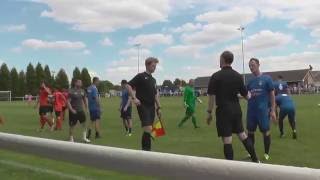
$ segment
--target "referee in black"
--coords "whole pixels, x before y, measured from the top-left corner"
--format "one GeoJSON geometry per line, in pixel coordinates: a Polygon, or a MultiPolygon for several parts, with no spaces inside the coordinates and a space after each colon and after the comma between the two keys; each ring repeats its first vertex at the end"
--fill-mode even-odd
{"type": "Polygon", "coordinates": [[[156,86],[156,80],[152,77],[152,73],[154,73],[156,69],[158,62],[158,58],[150,57],[145,60],[146,71],[142,73],[137,74],[132,80],[128,82],[127,87],[129,94],[132,98],[134,103],[137,107],[139,117],[141,121],[141,125],[143,129],[142,142],[142,150],[151,151],[151,141],[152,135],[151,137],[152,128],[156,113],[159,118],[161,117],[161,108],[159,99],[159,95],[156,86]],[[135,89],[136,93],[133,92],[133,89],[135,89]]]}
{"type": "Polygon", "coordinates": [[[236,133],[246,149],[250,155],[253,162],[259,162],[254,149],[253,143],[249,140],[247,135],[244,131],[242,120],[242,113],[241,108],[239,102],[238,93],[246,99],[248,93],[245,87],[242,77],[239,73],[232,69],[231,65],[234,58],[233,54],[229,51],[224,51],[220,57],[220,66],[221,70],[213,74],[210,80],[208,87],[208,95],[209,95],[207,124],[210,125],[213,118],[212,111],[215,105],[217,106],[216,111],[216,126],[219,138],[221,137],[224,144],[224,152],[225,158],[229,160],[233,160],[232,133],[236,133]]]}

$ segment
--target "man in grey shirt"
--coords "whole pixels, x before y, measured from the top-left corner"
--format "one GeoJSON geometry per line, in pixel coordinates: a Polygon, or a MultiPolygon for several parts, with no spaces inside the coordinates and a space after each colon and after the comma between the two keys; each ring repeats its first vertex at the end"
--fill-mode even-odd
{"type": "Polygon", "coordinates": [[[87,102],[85,96],[85,92],[82,88],[82,81],[74,78],[73,82],[73,86],[69,91],[68,101],[69,113],[69,124],[70,128],[69,133],[71,142],[74,142],[74,136],[73,138],[74,128],[78,121],[79,121],[82,126],[83,130],[83,138],[84,142],[89,143],[90,143],[90,141],[86,136],[86,119],[85,110],[87,110],[87,102]]]}

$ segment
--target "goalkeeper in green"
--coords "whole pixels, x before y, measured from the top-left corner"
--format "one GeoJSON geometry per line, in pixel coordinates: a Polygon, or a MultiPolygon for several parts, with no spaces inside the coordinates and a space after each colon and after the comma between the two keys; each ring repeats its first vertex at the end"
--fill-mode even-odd
{"type": "Polygon", "coordinates": [[[202,102],[197,96],[196,98],[194,87],[193,89],[194,81],[195,80],[191,79],[189,80],[189,84],[185,87],[184,92],[184,105],[186,109],[185,117],[182,119],[178,126],[178,127],[182,127],[185,122],[189,119],[191,118],[194,126],[194,128],[199,128],[199,126],[197,126],[195,114],[194,116],[195,111],[196,101],[196,99],[199,103],[203,103],[202,102]]]}

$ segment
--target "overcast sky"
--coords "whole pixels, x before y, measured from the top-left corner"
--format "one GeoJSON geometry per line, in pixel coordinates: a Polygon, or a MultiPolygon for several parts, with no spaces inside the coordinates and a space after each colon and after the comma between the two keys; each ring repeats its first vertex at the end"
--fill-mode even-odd
{"type": "Polygon", "coordinates": [[[320,70],[320,0],[255,0],[144,0],[0,0],[0,63],[5,62],[11,67],[15,66],[19,70],[25,69],[29,62],[47,64],[55,70],[63,67],[70,75],[75,66],[88,68],[91,74],[118,84],[121,79],[131,79],[137,72],[138,51],[134,44],[141,43],[140,57],[143,70],[143,60],[149,56],[159,57],[160,63],[155,76],[160,84],[165,79],[182,78],[186,80],[200,76],[207,76],[219,69],[218,65],[219,55],[223,50],[231,50],[235,55],[234,68],[242,73],[241,44],[241,35],[237,29],[240,25],[245,27],[244,36],[246,72],[248,72],[247,62],[250,57],[260,58],[262,70],[267,71],[308,68],[309,63],[316,69],[320,70]]]}

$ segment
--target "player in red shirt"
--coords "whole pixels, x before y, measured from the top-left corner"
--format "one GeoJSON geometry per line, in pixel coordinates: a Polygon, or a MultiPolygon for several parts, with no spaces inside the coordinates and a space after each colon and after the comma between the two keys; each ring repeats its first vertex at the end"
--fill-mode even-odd
{"type": "Polygon", "coordinates": [[[62,118],[63,112],[62,114],[63,108],[63,107],[66,103],[66,100],[64,96],[61,91],[60,91],[56,89],[55,89],[53,94],[54,98],[54,108],[57,121],[56,122],[55,130],[61,130],[62,128],[62,118]]]}
{"type": "Polygon", "coordinates": [[[53,123],[49,120],[48,115],[50,108],[48,100],[48,96],[52,94],[50,88],[47,87],[44,81],[43,83],[42,81],[39,92],[39,97],[38,99],[35,107],[37,108],[39,106],[40,124],[40,131],[43,130],[45,124],[48,123],[51,129],[53,127],[53,123]]]}
{"type": "MultiPolygon", "coordinates": [[[[62,112],[62,121],[64,121],[65,117],[65,111],[67,110],[68,106],[67,105],[67,101],[65,101],[63,105],[62,112]]],[[[66,100],[68,99],[69,93],[68,95],[68,90],[66,89],[64,89],[63,88],[62,93],[66,100]]]]}

